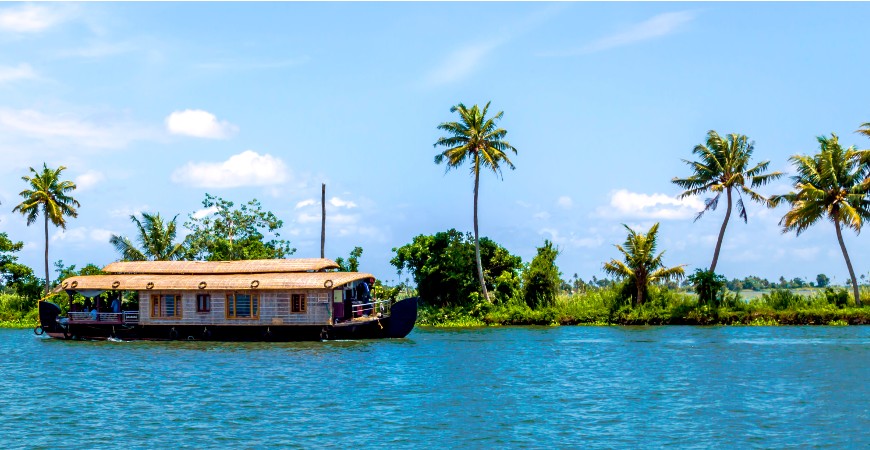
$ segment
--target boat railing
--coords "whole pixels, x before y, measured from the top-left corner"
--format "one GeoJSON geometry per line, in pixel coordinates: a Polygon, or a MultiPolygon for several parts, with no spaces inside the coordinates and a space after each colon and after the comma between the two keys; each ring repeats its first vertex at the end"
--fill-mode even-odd
{"type": "Polygon", "coordinates": [[[353,317],[371,316],[379,314],[384,317],[389,316],[390,310],[390,300],[382,300],[374,299],[370,302],[366,303],[358,303],[354,302],[352,305],[353,313],[353,317]]]}
{"type": "Polygon", "coordinates": [[[139,311],[125,311],[118,313],[97,313],[96,318],[87,312],[68,312],[68,320],[73,323],[80,322],[95,322],[118,323],[116,324],[125,323],[137,324],[139,320],[139,311]]]}

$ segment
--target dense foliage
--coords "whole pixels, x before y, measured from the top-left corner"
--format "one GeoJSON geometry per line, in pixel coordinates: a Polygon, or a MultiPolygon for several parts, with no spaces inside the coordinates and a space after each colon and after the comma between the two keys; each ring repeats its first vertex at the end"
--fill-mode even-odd
{"type": "Polygon", "coordinates": [[[9,238],[7,233],[0,233],[0,286],[5,290],[13,292],[24,299],[32,301],[38,299],[43,289],[43,282],[36,276],[31,268],[18,262],[18,258],[15,254],[23,248],[23,242],[14,242],[9,238]]]}
{"type": "Polygon", "coordinates": [[[695,273],[688,277],[688,282],[692,285],[697,296],[700,304],[707,304],[715,306],[719,305],[720,301],[724,299],[724,290],[726,283],[724,276],[717,274],[710,270],[696,269],[695,273]]]}
{"type": "Polygon", "coordinates": [[[263,210],[256,198],[234,209],[234,203],[219,197],[207,194],[202,203],[204,214],[191,214],[184,226],[191,231],[185,241],[186,250],[183,259],[216,261],[224,260],[274,259],[289,256],[295,252],[288,241],[280,239],[279,229],[283,226],[283,221],[279,220],[272,212],[263,210]]]}
{"type": "MultiPolygon", "coordinates": [[[[476,270],[474,238],[470,233],[462,233],[454,229],[432,235],[420,235],[415,237],[412,242],[401,247],[392,249],[396,255],[390,262],[400,272],[406,269],[416,282],[421,299],[428,304],[440,306],[453,305],[465,305],[480,298],[475,274],[476,270]]],[[[489,239],[485,237],[480,239],[480,252],[487,285],[495,292],[496,300],[506,300],[515,296],[515,290],[519,285],[519,271],[521,267],[521,259],[489,239]]]]}
{"type": "Polygon", "coordinates": [[[522,276],[523,284],[523,292],[526,303],[533,308],[544,306],[549,306],[554,304],[561,285],[561,275],[555,262],[559,252],[550,240],[545,240],[544,246],[537,248],[537,254],[523,272],[522,276]]]}

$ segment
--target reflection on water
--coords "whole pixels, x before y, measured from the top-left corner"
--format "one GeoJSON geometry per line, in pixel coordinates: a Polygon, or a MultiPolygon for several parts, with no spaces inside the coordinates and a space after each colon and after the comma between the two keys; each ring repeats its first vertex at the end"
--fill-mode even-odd
{"type": "Polygon", "coordinates": [[[12,447],[254,447],[525,447],[728,447],[867,447],[870,443],[870,327],[501,327],[450,330],[418,329],[404,340],[307,342],[303,343],[59,341],[36,337],[26,330],[0,330],[0,441],[12,447]]]}

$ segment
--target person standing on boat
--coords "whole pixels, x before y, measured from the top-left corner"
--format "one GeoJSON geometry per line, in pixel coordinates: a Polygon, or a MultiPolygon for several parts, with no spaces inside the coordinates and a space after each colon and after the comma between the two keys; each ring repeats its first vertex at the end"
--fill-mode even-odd
{"type": "Polygon", "coordinates": [[[364,305],[362,309],[362,315],[369,315],[373,309],[371,304],[371,296],[370,291],[369,280],[363,280],[357,287],[357,296],[359,301],[364,305]]]}

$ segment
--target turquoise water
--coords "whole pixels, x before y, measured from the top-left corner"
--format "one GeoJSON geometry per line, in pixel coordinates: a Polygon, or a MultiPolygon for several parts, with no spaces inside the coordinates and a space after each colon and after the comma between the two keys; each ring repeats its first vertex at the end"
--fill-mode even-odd
{"type": "Polygon", "coordinates": [[[701,448],[789,447],[866,448],[870,445],[870,327],[673,327],[597,327],[503,328],[448,330],[417,329],[405,340],[325,343],[67,342],[36,337],[28,330],[0,330],[0,440],[6,448],[207,447],[333,447],[450,448],[540,447],[627,448],[671,446],[701,448]]]}

